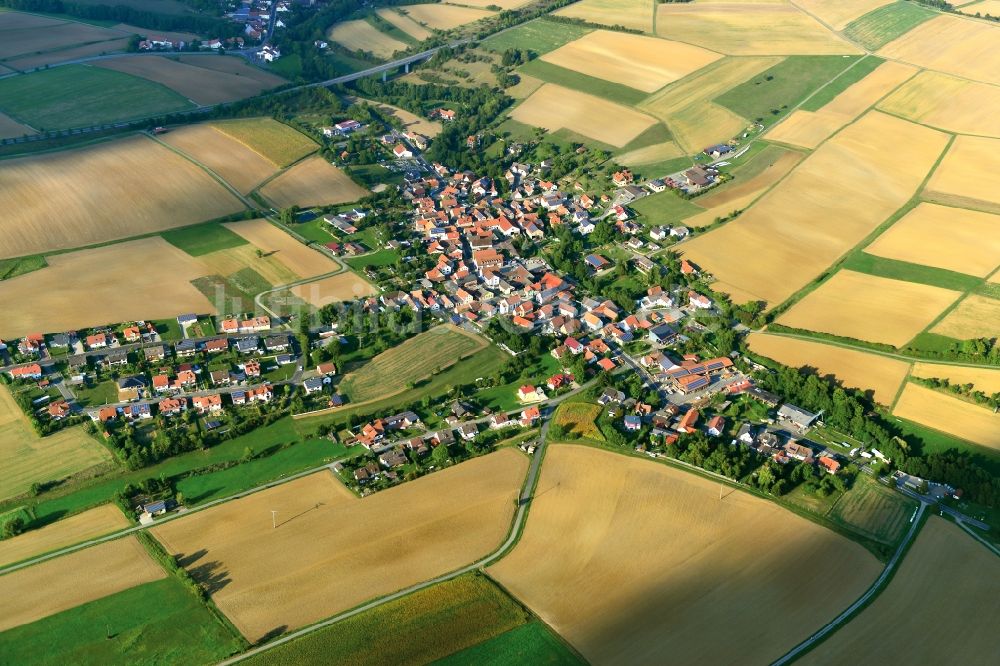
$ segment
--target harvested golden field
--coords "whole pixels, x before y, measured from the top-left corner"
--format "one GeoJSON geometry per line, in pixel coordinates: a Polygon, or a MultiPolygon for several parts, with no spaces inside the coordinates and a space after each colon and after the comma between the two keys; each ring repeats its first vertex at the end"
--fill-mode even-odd
{"type": "Polygon", "coordinates": [[[930,332],[958,339],[991,338],[1000,337],[1000,299],[973,294],[966,297],[950,312],[930,330],[930,332]]]}
{"type": "Polygon", "coordinates": [[[297,281],[304,277],[288,266],[282,260],[282,253],[255,247],[252,243],[215,251],[196,257],[205,267],[203,275],[215,275],[228,276],[247,268],[252,269],[272,285],[282,285],[297,281]],[[258,248],[265,252],[264,256],[258,258],[257,254],[258,248]]]}
{"type": "Polygon", "coordinates": [[[772,128],[767,137],[772,140],[813,149],[847,124],[853,121],[883,97],[915,74],[918,70],[908,65],[887,61],[861,80],[851,86],[817,111],[798,110],[772,128]]]}
{"type": "Polygon", "coordinates": [[[0,631],[16,627],[144,583],[165,578],[167,574],[150,556],[135,537],[127,537],[98,545],[4,575],[0,577],[0,598],[4,598],[4,612],[0,617],[0,631]]]}
{"type": "Polygon", "coordinates": [[[927,197],[943,203],[970,203],[977,208],[977,202],[985,202],[984,208],[996,210],[1000,205],[1000,139],[996,139],[968,136],[957,136],[951,147],[930,179],[925,190],[927,197]]]}
{"type": "Polygon", "coordinates": [[[581,0],[556,11],[554,15],[580,19],[589,22],[604,25],[621,25],[625,27],[640,30],[647,33],[653,33],[653,4],[645,0],[581,0]]]}
{"type": "Polygon", "coordinates": [[[24,534],[0,541],[0,566],[5,566],[105,535],[129,527],[130,523],[119,508],[113,504],[105,504],[24,534]]]}
{"type": "Polygon", "coordinates": [[[685,255],[714,274],[720,280],[714,287],[731,294],[738,303],[754,299],[767,301],[770,307],[782,302],[854,246],[911,198],[944,148],[948,137],[939,132],[873,111],[851,124],[807,157],[793,171],[736,220],[682,245],[685,255]]]}
{"type": "Polygon", "coordinates": [[[517,101],[528,97],[541,87],[545,82],[540,79],[524,74],[519,74],[520,80],[516,85],[506,89],[506,93],[517,101]]]}
{"type": "Polygon", "coordinates": [[[41,15],[9,11],[2,11],[0,14],[0,31],[17,30],[21,31],[29,29],[49,27],[67,23],[67,20],[46,17],[41,15]]]}
{"type": "Polygon", "coordinates": [[[687,42],[733,55],[831,55],[860,53],[858,48],[824,27],[817,21],[792,5],[763,3],[756,4],[720,3],[703,4],[695,2],[688,4],[670,4],[658,6],[656,14],[656,34],[661,37],[687,42]]]}
{"type": "Polygon", "coordinates": [[[2,201],[5,213],[0,223],[0,258],[20,256],[75,247],[169,229],[223,216],[243,209],[242,203],[202,170],[187,160],[146,137],[131,137],[82,148],[8,160],[0,162],[0,182],[4,183],[2,201]]]}
{"type": "Polygon", "coordinates": [[[711,101],[728,90],[781,62],[781,57],[757,57],[739,58],[727,57],[711,64],[690,76],[669,85],[662,90],[642,101],[637,108],[665,122],[670,128],[679,144],[690,153],[698,152],[707,146],[729,139],[742,131],[749,125],[750,121],[711,101]]]}
{"type": "Polygon", "coordinates": [[[850,22],[879,7],[889,4],[896,0],[838,0],[831,2],[831,0],[794,0],[793,3],[829,25],[835,30],[840,31],[850,22]]]}
{"type": "Polygon", "coordinates": [[[884,405],[891,404],[909,370],[909,363],[874,354],[857,351],[822,343],[763,333],[751,333],[748,342],[751,350],[786,365],[797,368],[809,367],[820,376],[832,375],[845,387],[870,392],[873,398],[884,405]]]}
{"type": "Polygon", "coordinates": [[[889,585],[868,607],[816,648],[804,655],[798,663],[808,665],[858,663],[942,663],[965,664],[987,663],[992,660],[987,655],[1000,653],[1000,606],[996,603],[1000,592],[1000,560],[956,525],[932,515],[922,529],[889,585]]]}
{"type": "Polygon", "coordinates": [[[494,14],[494,12],[475,8],[443,4],[417,4],[415,5],[406,5],[403,9],[411,19],[432,30],[449,30],[476,21],[494,14]]]}
{"type": "Polygon", "coordinates": [[[428,29],[407,16],[401,13],[395,8],[383,8],[375,11],[378,15],[412,37],[420,41],[428,39],[433,33],[428,29]]]}
{"type": "Polygon", "coordinates": [[[1000,107],[1000,87],[958,78],[932,71],[922,71],[880,103],[878,108],[914,121],[934,126],[951,132],[1000,137],[1000,115],[994,111],[1000,107]]]}
{"type": "Polygon", "coordinates": [[[930,378],[947,379],[954,385],[971,384],[977,389],[989,394],[1000,391],[1000,368],[996,369],[925,363],[914,363],[912,371],[913,376],[921,378],[930,378]]]}
{"type": "Polygon", "coordinates": [[[869,254],[950,270],[985,278],[1000,265],[1000,216],[959,208],[952,208],[930,203],[921,203],[874,240],[864,251],[869,254]]]}
{"type": "MultiPolygon", "coordinates": [[[[38,436],[6,387],[0,387],[0,468],[4,472],[0,479],[0,500],[20,495],[28,492],[32,483],[41,483],[63,479],[74,474],[112,460],[110,452],[84,431],[83,426],[68,428],[43,438],[38,436]]],[[[15,301],[3,300],[12,309],[18,305],[15,301]]],[[[3,334],[5,338],[16,337],[3,334]]]]}
{"type": "Polygon", "coordinates": [[[160,136],[160,140],[178,149],[216,173],[241,193],[246,194],[277,171],[277,167],[258,153],[229,135],[208,124],[199,124],[180,127],[160,136]]]}
{"type": "MultiPolygon", "coordinates": [[[[729,205],[733,205],[751,195],[755,198],[787,175],[804,157],[801,153],[784,149],[771,148],[778,151],[776,157],[772,158],[760,172],[746,179],[738,178],[697,198],[698,205],[708,208],[729,205]]],[[[740,209],[744,206],[735,206],[740,209]]]]}
{"type": "Polygon", "coordinates": [[[994,17],[1000,17],[1000,0],[982,0],[979,2],[974,2],[970,4],[962,4],[960,12],[974,16],[978,13],[983,16],[990,15],[994,17]]]}
{"type": "Polygon", "coordinates": [[[0,282],[0,301],[6,305],[5,315],[0,320],[0,338],[15,338],[37,330],[55,332],[125,321],[170,318],[182,312],[210,313],[215,311],[208,299],[189,282],[207,274],[204,264],[159,237],[141,239],[47,257],[48,267],[0,282]],[[67,299],[67,284],[81,297],[67,299]]]}
{"type": "Polygon", "coordinates": [[[393,116],[400,120],[406,130],[413,131],[431,137],[435,137],[442,131],[442,124],[438,121],[432,121],[396,106],[353,96],[344,96],[350,104],[363,103],[373,106],[386,115],[393,116]]]}
{"type": "Polygon", "coordinates": [[[784,325],[900,347],[929,325],[937,316],[960,297],[960,293],[926,285],[874,276],[842,269],[778,318],[777,322],[784,325]]]}
{"type": "Polygon", "coordinates": [[[245,636],[253,641],[278,628],[285,631],[309,624],[378,597],[459,568],[492,552],[505,539],[528,463],[527,458],[513,449],[504,449],[359,500],[328,472],[318,473],[154,528],[153,533],[197,579],[224,580],[212,594],[213,600],[245,636]],[[277,510],[277,529],[272,529],[271,510],[277,510]]]}
{"type": "Polygon", "coordinates": [[[626,166],[638,166],[657,163],[679,157],[687,154],[673,141],[666,142],[640,148],[621,154],[615,156],[615,161],[626,166]]]}
{"type": "Polygon", "coordinates": [[[896,416],[907,419],[986,447],[1000,450],[1000,414],[994,413],[986,407],[980,406],[944,392],[909,383],[905,388],[894,408],[892,413],[896,416]]]}
{"type": "Polygon", "coordinates": [[[302,278],[312,277],[337,270],[339,264],[320,252],[304,245],[277,227],[262,219],[229,223],[225,223],[225,227],[244,238],[253,245],[276,258],[288,268],[302,278]]]}
{"type": "Polygon", "coordinates": [[[334,204],[355,201],[367,195],[368,191],[354,182],[347,173],[327,161],[317,154],[293,166],[269,182],[260,189],[260,193],[280,208],[296,205],[303,207],[334,204]]]}
{"type": "Polygon", "coordinates": [[[279,167],[285,167],[299,160],[317,150],[319,146],[310,138],[289,126],[270,118],[250,118],[244,119],[219,121],[212,123],[214,127],[242,143],[279,167]]]}
{"type": "Polygon", "coordinates": [[[510,115],[513,119],[526,124],[544,128],[552,132],[563,128],[616,147],[624,146],[658,121],[633,109],[606,100],[553,84],[546,84],[515,108],[510,115]]]}
{"type": "Polygon", "coordinates": [[[350,270],[340,274],[317,281],[291,288],[291,293],[316,307],[322,307],[328,304],[350,300],[375,294],[377,290],[369,283],[350,270]]]}
{"type": "Polygon", "coordinates": [[[1000,52],[997,48],[999,31],[996,26],[980,21],[948,14],[943,14],[916,27],[881,49],[878,54],[888,58],[897,59],[926,68],[986,83],[1000,84],[1000,52]]]}
{"type": "MultiPolygon", "coordinates": [[[[141,77],[164,85],[200,105],[208,105],[231,101],[256,95],[262,91],[284,83],[283,79],[276,76],[269,86],[252,77],[234,74],[175,61],[166,57],[123,57],[103,60],[96,62],[97,66],[141,77]]],[[[243,64],[249,72],[250,66],[243,64]]]]}
{"type": "Polygon", "coordinates": [[[27,135],[36,134],[37,132],[29,126],[19,123],[5,114],[0,113],[0,138],[8,138],[19,137],[23,135],[27,135]]]}
{"type": "Polygon", "coordinates": [[[721,58],[720,54],[687,44],[633,34],[600,30],[595,30],[580,38],[542,56],[542,60],[561,67],[651,93],[721,58]]]}
{"type": "Polygon", "coordinates": [[[516,9],[531,2],[531,0],[462,0],[455,3],[472,7],[485,8],[493,6],[498,6],[503,10],[516,9]]]}
{"type": "Polygon", "coordinates": [[[756,192],[751,192],[736,199],[714,206],[683,220],[684,226],[699,228],[712,224],[720,218],[724,218],[737,210],[743,210],[752,205],[764,191],[758,191],[756,192]]]}
{"type": "Polygon", "coordinates": [[[813,632],[858,597],[882,569],[879,562],[859,545],[773,504],[737,490],[728,490],[720,501],[718,483],[667,466],[588,447],[555,444],[548,451],[524,533],[514,550],[487,571],[594,664],[659,663],[666,654],[677,664],[770,663],[813,632]],[[717,640],[719,627],[725,627],[726,640],[717,640]]]}
{"type": "Polygon", "coordinates": [[[362,20],[351,20],[334,24],[327,33],[327,38],[352,51],[362,51],[369,52],[380,58],[389,60],[396,51],[406,50],[407,46],[404,42],[395,39],[387,34],[382,32],[366,21],[362,20]]]}

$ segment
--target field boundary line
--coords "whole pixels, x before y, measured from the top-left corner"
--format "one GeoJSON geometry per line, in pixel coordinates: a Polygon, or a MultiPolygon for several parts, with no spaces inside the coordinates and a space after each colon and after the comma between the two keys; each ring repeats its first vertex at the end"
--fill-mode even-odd
{"type": "Polygon", "coordinates": [[[800,654],[809,650],[854,617],[865,608],[870,601],[879,594],[888,583],[896,568],[911,544],[916,534],[922,526],[927,504],[922,501],[908,532],[892,557],[879,576],[863,595],[844,611],[830,622],[777,660],[773,662],[771,666],[783,666],[797,659],[800,654]]]}
{"type": "Polygon", "coordinates": [[[239,199],[247,209],[255,210],[256,207],[253,202],[243,195],[217,173],[187,153],[163,141],[149,132],[139,132],[155,142],[165,147],[200,168],[239,199]]]}
{"type": "Polygon", "coordinates": [[[991,552],[1000,557],[1000,551],[995,546],[984,539],[978,534],[963,520],[956,520],[955,522],[971,536],[990,550],[991,552]]]}

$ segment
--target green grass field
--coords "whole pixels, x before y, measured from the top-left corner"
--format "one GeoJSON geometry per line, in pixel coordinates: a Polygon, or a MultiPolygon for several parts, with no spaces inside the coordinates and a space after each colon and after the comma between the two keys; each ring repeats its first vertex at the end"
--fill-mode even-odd
{"type": "Polygon", "coordinates": [[[40,255],[33,255],[31,256],[0,260],[0,280],[8,279],[44,268],[48,265],[44,256],[40,255]]]}
{"type": "Polygon", "coordinates": [[[272,288],[271,284],[257,272],[250,268],[244,268],[226,277],[215,275],[202,277],[191,281],[191,284],[204,294],[216,307],[219,312],[246,312],[254,309],[254,296],[272,288]]]}
{"type": "Polygon", "coordinates": [[[856,60],[859,56],[790,56],[783,61],[719,96],[714,101],[745,118],[771,124],[788,113],[800,102],[823,85],[833,79],[856,60]]]}
{"type": "Polygon", "coordinates": [[[875,256],[862,252],[856,252],[847,258],[842,267],[847,269],[872,275],[960,291],[964,291],[975,288],[982,280],[976,277],[944,269],[875,256]]]}
{"type": "Polygon", "coordinates": [[[828,514],[829,518],[861,532],[869,537],[889,545],[894,545],[902,538],[909,526],[909,520],[918,503],[897,492],[882,486],[865,474],[860,474],[852,488],[841,496],[828,514]]]}
{"type": "Polygon", "coordinates": [[[13,629],[0,633],[0,662],[7,664],[64,666],[70,664],[204,664],[216,662],[242,649],[246,644],[213,615],[176,577],[171,576],[162,580],[141,585],[13,629]]]}
{"type": "Polygon", "coordinates": [[[917,449],[921,454],[932,453],[941,453],[953,449],[970,456],[990,473],[995,476],[1000,475],[1000,452],[983,447],[911,421],[894,416],[889,416],[897,425],[904,434],[904,438],[908,441],[917,444],[917,449]]]}
{"type": "Polygon", "coordinates": [[[528,50],[536,54],[541,55],[552,51],[591,32],[591,28],[541,19],[526,23],[497,35],[492,36],[481,42],[484,48],[499,53],[509,49],[528,50]]]}
{"type": "Polygon", "coordinates": [[[518,71],[545,81],[607,99],[613,102],[628,106],[637,104],[649,95],[639,90],[584,74],[539,60],[534,60],[518,69],[518,71]]]}
{"type": "Polygon", "coordinates": [[[688,200],[682,198],[672,191],[668,190],[663,192],[650,195],[642,198],[629,205],[632,210],[641,216],[640,222],[648,227],[675,224],[683,219],[704,211],[704,209],[688,200]]]}
{"type": "Polygon", "coordinates": [[[839,76],[806,101],[800,108],[806,111],[817,111],[851,86],[864,78],[885,61],[881,58],[868,54],[848,70],[839,76]]]}
{"type": "Polygon", "coordinates": [[[914,2],[901,1],[877,8],[849,23],[844,30],[845,36],[869,50],[876,50],[937,15],[936,13],[914,2]]]}
{"type": "Polygon", "coordinates": [[[0,80],[0,110],[40,131],[79,127],[108,123],[195,108],[194,104],[165,86],[120,72],[81,65],[69,65],[0,80]]]}
{"type": "Polygon", "coordinates": [[[521,373],[521,377],[507,384],[486,388],[476,392],[473,396],[476,401],[484,407],[488,407],[494,410],[510,411],[521,406],[516,394],[518,388],[525,383],[532,383],[544,386],[546,379],[561,370],[561,363],[549,354],[544,354],[521,373]]]}
{"type": "Polygon", "coordinates": [[[400,256],[398,251],[390,249],[383,249],[363,256],[348,258],[343,261],[355,270],[362,270],[368,266],[377,267],[394,265],[400,256]]]}
{"type": "Polygon", "coordinates": [[[312,139],[292,128],[270,118],[254,118],[250,119],[229,120],[213,123],[214,127],[236,139],[280,167],[284,167],[315,151],[319,147],[312,139]]]}
{"type": "Polygon", "coordinates": [[[428,663],[492,638],[528,621],[529,614],[487,578],[478,574],[470,574],[422,590],[364,612],[245,661],[246,666],[268,666],[336,664],[340,666],[369,666],[428,663]]]}
{"type": "Polygon", "coordinates": [[[248,244],[244,238],[217,223],[209,223],[179,228],[164,232],[160,235],[168,242],[192,256],[199,256],[221,250],[248,244]]]}
{"type": "Polygon", "coordinates": [[[441,369],[453,364],[462,357],[486,346],[486,341],[449,328],[439,327],[420,334],[378,355],[359,369],[346,375],[340,385],[340,390],[354,402],[361,402],[398,393],[428,378],[441,369]]]}
{"type": "MultiPolygon", "coordinates": [[[[186,504],[198,504],[234,494],[244,489],[251,488],[287,475],[324,464],[348,455],[349,449],[328,439],[311,438],[304,441],[287,440],[290,445],[267,456],[220,471],[184,478],[177,485],[177,490],[183,494],[186,504]]],[[[260,453],[268,447],[258,448],[251,445],[255,453],[260,453]]],[[[267,441],[260,437],[261,443],[267,441]]],[[[294,432],[288,435],[294,437],[294,432]]]]}
{"type": "Polygon", "coordinates": [[[433,663],[437,666],[460,666],[474,664],[478,666],[517,666],[523,664],[531,664],[535,666],[573,666],[587,664],[584,660],[572,651],[562,640],[539,621],[531,621],[477,645],[463,650],[433,663]]]}

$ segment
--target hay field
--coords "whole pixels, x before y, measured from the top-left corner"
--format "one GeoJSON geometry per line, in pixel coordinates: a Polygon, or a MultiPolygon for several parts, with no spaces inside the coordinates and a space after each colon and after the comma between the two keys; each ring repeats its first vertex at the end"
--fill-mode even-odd
{"type": "Polygon", "coordinates": [[[796,110],[788,117],[773,127],[767,135],[768,139],[812,149],[816,147],[844,126],[853,121],[882,98],[917,73],[916,68],[904,64],[886,61],[858,82],[852,85],[830,102],[817,111],[796,110]]]}
{"type": "Polygon", "coordinates": [[[1000,216],[959,208],[952,208],[930,203],[920,203],[875,240],[864,251],[869,254],[940,268],[985,278],[1000,265],[1000,216]]]}
{"type": "Polygon", "coordinates": [[[960,293],[926,285],[884,278],[842,269],[778,318],[777,322],[784,325],[900,347],[929,325],[937,316],[960,297],[960,293]]]}
{"type": "Polygon", "coordinates": [[[683,156],[687,154],[673,141],[666,142],[640,148],[624,153],[615,156],[615,161],[626,166],[638,166],[657,163],[683,156]]]}
{"type": "Polygon", "coordinates": [[[0,541],[0,566],[5,566],[98,537],[129,527],[130,522],[115,504],[105,504],[18,536],[0,541]]]}
{"type": "Polygon", "coordinates": [[[317,150],[319,146],[312,139],[290,127],[271,118],[251,118],[245,119],[218,121],[212,124],[214,127],[242,143],[279,167],[285,167],[299,160],[317,150]]]}
{"type": "Polygon", "coordinates": [[[582,402],[565,402],[560,405],[553,419],[553,423],[563,426],[570,437],[567,439],[579,438],[605,442],[605,437],[597,425],[596,420],[604,410],[601,405],[582,402]]]}
{"type": "Polygon", "coordinates": [[[205,265],[204,275],[215,275],[228,276],[248,268],[254,271],[272,285],[281,285],[297,281],[305,277],[288,266],[282,261],[281,252],[277,252],[258,258],[256,254],[258,248],[250,244],[246,244],[238,246],[215,251],[199,256],[198,260],[205,265]]]}
{"type": "Polygon", "coordinates": [[[384,8],[375,10],[379,16],[419,41],[425,40],[432,36],[432,32],[412,19],[400,13],[394,8],[384,8]]]}
{"type": "Polygon", "coordinates": [[[996,26],[980,21],[948,14],[942,14],[918,26],[881,49],[878,54],[888,58],[897,59],[926,68],[986,83],[1000,84],[1000,50],[996,49],[998,32],[996,26]]]}
{"type": "Polygon", "coordinates": [[[962,340],[977,338],[991,338],[1000,337],[1000,299],[972,294],[963,299],[958,305],[930,330],[930,332],[962,340]]]}
{"type": "Polygon", "coordinates": [[[331,303],[341,302],[367,296],[373,295],[378,292],[372,285],[351,271],[346,272],[314,282],[294,287],[290,290],[292,294],[316,307],[322,307],[331,303]]]}
{"type": "Polygon", "coordinates": [[[346,375],[340,385],[340,390],[356,403],[376,398],[391,396],[404,390],[412,383],[416,383],[455,363],[462,358],[487,347],[489,343],[484,339],[451,325],[442,325],[424,332],[376,356],[357,370],[346,375]]]}
{"type": "Polygon", "coordinates": [[[976,12],[983,16],[990,15],[994,17],[1000,17],[1000,0],[982,0],[979,2],[974,2],[970,4],[963,4],[959,12],[975,16],[976,12]]]}
{"type": "Polygon", "coordinates": [[[714,206],[683,220],[684,226],[699,228],[712,224],[719,218],[723,218],[731,214],[737,210],[743,210],[751,206],[764,191],[758,191],[756,192],[751,192],[736,199],[731,200],[719,205],[714,206]]]}
{"type": "Polygon", "coordinates": [[[689,153],[697,152],[708,146],[728,139],[745,129],[750,121],[711,101],[731,88],[782,62],[780,57],[757,57],[753,58],[724,58],[681,80],[671,84],[640,103],[637,108],[665,122],[670,128],[678,143],[689,153]]]}
{"type": "Polygon", "coordinates": [[[835,30],[840,31],[853,20],[879,7],[889,4],[896,0],[837,0],[833,3],[829,0],[793,0],[793,3],[829,25],[835,30]]]}
{"type": "Polygon", "coordinates": [[[542,56],[542,60],[561,67],[651,93],[721,58],[720,54],[687,44],[632,34],[600,30],[595,30],[580,38],[542,56]]]}
{"type": "Polygon", "coordinates": [[[277,227],[262,219],[223,224],[224,226],[266,253],[270,253],[289,269],[303,278],[312,277],[337,270],[339,264],[320,252],[301,243],[277,227]]]}
{"type": "Polygon", "coordinates": [[[817,21],[794,6],[782,4],[762,4],[712,3],[707,5],[695,2],[688,4],[670,4],[658,6],[656,16],[656,32],[658,36],[690,43],[733,55],[831,55],[860,53],[858,48],[824,27],[817,21]]]}
{"type": "Polygon", "coordinates": [[[432,30],[449,30],[493,15],[495,12],[474,8],[443,4],[416,4],[403,7],[410,18],[420,24],[432,30]]]}
{"type": "MultiPolygon", "coordinates": [[[[27,27],[13,23],[8,19],[7,23],[0,25],[0,59],[7,60],[18,56],[59,49],[85,43],[118,40],[126,36],[117,31],[83,23],[60,21],[51,21],[34,23],[27,27]]],[[[24,22],[17,18],[18,23],[24,22]]],[[[38,20],[42,17],[32,17],[38,20]]]]}
{"type": "Polygon", "coordinates": [[[973,664],[990,662],[988,655],[1000,653],[1000,632],[995,631],[1000,622],[1000,560],[956,525],[932,515],[921,531],[889,585],[870,605],[827,640],[803,656],[799,662],[805,666],[858,662],[859,658],[867,663],[938,663],[973,664]]]}
{"type": "Polygon", "coordinates": [[[928,182],[925,191],[927,197],[946,203],[972,203],[975,208],[978,202],[986,202],[984,208],[996,210],[1000,205],[1000,139],[966,136],[957,136],[953,144],[928,182]]]}
{"type": "Polygon", "coordinates": [[[4,575],[0,577],[0,598],[4,598],[4,612],[0,617],[0,631],[22,625],[141,584],[165,578],[167,574],[150,556],[135,537],[126,537],[95,546],[4,575]]]}
{"type": "Polygon", "coordinates": [[[354,182],[347,173],[326,161],[323,157],[316,155],[305,160],[282,173],[261,188],[260,193],[280,208],[296,205],[303,207],[321,205],[328,205],[355,201],[367,195],[368,191],[354,182]]]}
{"type": "Polygon", "coordinates": [[[640,30],[647,33],[653,33],[653,4],[645,0],[581,0],[556,11],[553,15],[582,19],[588,22],[605,25],[621,25],[625,27],[640,30]]]}
{"type": "Polygon", "coordinates": [[[160,140],[180,150],[216,173],[241,193],[246,194],[277,171],[277,167],[273,163],[227,134],[208,124],[199,124],[180,127],[160,136],[160,140]]]}
{"type": "Polygon", "coordinates": [[[365,20],[352,20],[334,24],[327,33],[327,38],[352,51],[364,51],[369,52],[380,58],[390,59],[395,52],[405,50],[408,45],[377,29],[365,20]]]}
{"type": "Polygon", "coordinates": [[[286,631],[320,620],[368,600],[451,571],[488,554],[500,544],[509,530],[515,501],[529,463],[525,457],[513,449],[504,449],[359,500],[328,472],[321,472],[154,528],[153,533],[184,565],[196,579],[222,579],[212,599],[246,637],[253,641],[281,626],[286,631]],[[272,529],[270,510],[277,510],[278,529],[272,529]]]}
{"type": "MultiPolygon", "coordinates": [[[[200,105],[208,105],[237,100],[256,95],[263,91],[286,82],[276,75],[270,83],[263,83],[255,77],[232,74],[217,70],[178,62],[166,57],[124,57],[97,61],[96,66],[133,75],[162,84],[200,105]]],[[[250,65],[244,65],[249,72],[250,65]]]]}
{"type": "Polygon", "coordinates": [[[29,126],[20,123],[5,114],[0,113],[0,138],[7,138],[18,137],[24,135],[36,134],[37,132],[29,126]]]}
{"type": "Polygon", "coordinates": [[[1,201],[6,212],[0,223],[0,259],[75,247],[183,226],[233,213],[243,209],[243,204],[207,174],[192,163],[146,137],[132,137],[82,148],[3,161],[0,165],[0,179],[4,185],[1,201]]]}
{"type": "Polygon", "coordinates": [[[404,128],[435,138],[441,131],[443,127],[441,122],[429,120],[399,107],[382,102],[374,101],[354,96],[344,96],[350,104],[364,103],[375,107],[384,114],[398,118],[403,124],[404,128]]]}
{"type": "MultiPolygon", "coordinates": [[[[4,470],[0,478],[0,500],[26,493],[34,482],[42,483],[62,479],[74,474],[112,460],[111,453],[84,431],[83,426],[65,429],[43,438],[39,437],[28,423],[6,386],[0,389],[0,469],[4,470]]],[[[13,302],[5,300],[11,309],[17,305],[13,302]]]]}
{"type": "Polygon", "coordinates": [[[869,113],[822,145],[737,220],[683,244],[685,255],[713,273],[719,280],[715,288],[731,294],[739,303],[754,299],[766,300],[770,306],[778,305],[851,248],[909,200],[946,145],[947,137],[939,132],[879,113],[869,113]],[[860,181],[868,184],[863,189],[856,186],[860,181]]]}
{"type": "Polygon", "coordinates": [[[880,103],[877,108],[909,119],[956,133],[1000,137],[1000,115],[994,111],[1000,107],[1000,87],[958,78],[932,71],[922,71],[880,103]]]}
{"type": "Polygon", "coordinates": [[[1000,414],[996,414],[987,408],[964,400],[944,392],[931,389],[912,383],[908,383],[891,413],[898,416],[992,449],[1000,450],[1000,414]]]}
{"type": "Polygon", "coordinates": [[[977,389],[989,394],[1000,391],[1000,369],[969,367],[918,362],[913,365],[912,376],[923,378],[930,378],[947,379],[953,384],[972,384],[977,389]]]}
{"type": "Polygon", "coordinates": [[[4,317],[0,319],[0,337],[11,338],[39,330],[57,332],[123,321],[170,318],[182,312],[210,313],[215,311],[210,302],[189,281],[207,274],[204,264],[157,236],[84,250],[49,256],[48,267],[0,282],[0,300],[7,306],[4,317]],[[67,285],[81,298],[67,298],[67,285]]]}
{"type": "Polygon", "coordinates": [[[826,344],[763,333],[752,333],[747,337],[750,350],[786,365],[797,368],[809,367],[821,376],[833,375],[844,387],[870,391],[874,399],[885,405],[891,404],[909,370],[909,364],[903,361],[826,344]]]}
{"type": "Polygon", "coordinates": [[[524,533],[514,551],[487,571],[573,645],[590,663],[660,663],[667,654],[673,664],[768,663],[809,635],[860,595],[881,569],[879,562],[859,545],[756,497],[732,489],[719,501],[719,484],[667,466],[587,447],[560,445],[550,446],[524,533]],[[726,640],[715,640],[720,627],[725,627],[726,640]]]}
{"type": "Polygon", "coordinates": [[[624,146],[657,122],[655,119],[632,109],[606,100],[553,84],[545,84],[512,111],[510,115],[513,119],[526,124],[544,128],[552,132],[563,128],[617,147],[624,146]]]}

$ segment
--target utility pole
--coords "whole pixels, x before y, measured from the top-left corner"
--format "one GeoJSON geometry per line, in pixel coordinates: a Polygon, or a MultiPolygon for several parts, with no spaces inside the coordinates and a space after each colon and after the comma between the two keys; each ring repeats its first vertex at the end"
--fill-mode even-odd
{"type": "Polygon", "coordinates": [[[272,529],[276,529],[276,517],[277,511],[275,510],[271,510],[272,518],[272,529]]]}
{"type": "Polygon", "coordinates": [[[720,499],[720,502],[723,498],[723,485],[720,481],[719,501],[720,499]]]}

